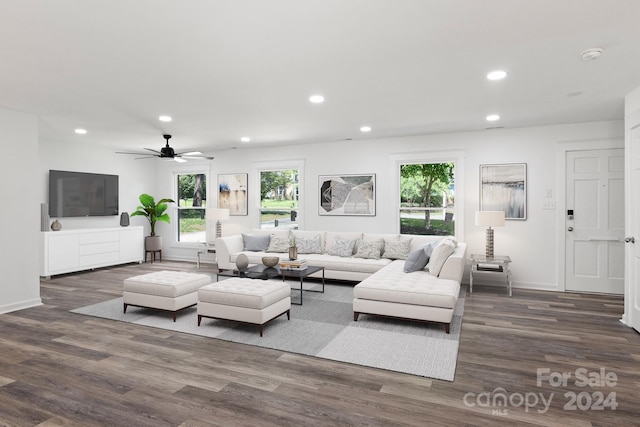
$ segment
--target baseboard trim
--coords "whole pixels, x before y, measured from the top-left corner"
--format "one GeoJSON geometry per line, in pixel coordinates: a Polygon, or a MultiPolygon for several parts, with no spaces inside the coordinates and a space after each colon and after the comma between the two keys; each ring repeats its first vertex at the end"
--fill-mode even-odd
{"type": "Polygon", "coordinates": [[[30,308],[42,305],[43,304],[41,298],[37,298],[31,300],[23,301],[11,304],[0,306],[0,314],[2,314],[16,311],[30,308]]]}

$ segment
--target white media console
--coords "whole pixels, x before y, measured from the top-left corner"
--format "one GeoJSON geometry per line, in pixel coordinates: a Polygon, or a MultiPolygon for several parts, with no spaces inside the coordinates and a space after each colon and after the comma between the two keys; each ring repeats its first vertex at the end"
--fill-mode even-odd
{"type": "Polygon", "coordinates": [[[143,261],[144,247],[143,226],[138,226],[125,227],[67,230],[41,232],[40,251],[40,276],[48,278],[52,275],[67,273],[126,263],[143,261]]]}

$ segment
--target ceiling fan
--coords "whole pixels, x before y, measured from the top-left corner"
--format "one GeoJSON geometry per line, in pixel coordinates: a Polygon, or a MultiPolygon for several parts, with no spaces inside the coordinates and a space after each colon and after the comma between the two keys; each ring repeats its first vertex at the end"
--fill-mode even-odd
{"type": "Polygon", "coordinates": [[[162,147],[160,151],[148,148],[144,149],[156,154],[133,152],[115,152],[119,154],[130,154],[142,156],[135,159],[140,159],[157,157],[165,159],[172,160],[179,162],[185,162],[189,159],[202,159],[213,160],[215,157],[204,156],[202,152],[196,151],[192,152],[176,153],[173,148],[169,146],[169,139],[173,136],[168,134],[164,134],[163,137],[166,141],[166,145],[162,147]]]}

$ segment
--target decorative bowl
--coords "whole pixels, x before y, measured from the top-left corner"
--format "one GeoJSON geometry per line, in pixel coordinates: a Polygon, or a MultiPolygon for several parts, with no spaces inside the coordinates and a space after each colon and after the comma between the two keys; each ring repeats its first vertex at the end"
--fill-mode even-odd
{"type": "Polygon", "coordinates": [[[265,266],[269,267],[273,267],[277,265],[279,262],[279,257],[273,256],[265,256],[267,257],[262,257],[262,262],[265,266]]]}

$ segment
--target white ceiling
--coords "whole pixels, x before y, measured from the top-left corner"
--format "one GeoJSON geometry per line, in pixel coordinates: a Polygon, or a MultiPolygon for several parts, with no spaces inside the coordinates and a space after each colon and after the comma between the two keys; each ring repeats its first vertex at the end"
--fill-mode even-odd
{"type": "Polygon", "coordinates": [[[0,5],[0,103],[2,107],[34,113],[41,117],[41,139],[75,140],[122,149],[161,148],[163,132],[174,134],[170,144],[178,151],[197,149],[207,153],[231,147],[287,144],[481,130],[491,126],[513,127],[623,119],[623,97],[640,84],[640,0],[224,0],[1,0],[0,5]],[[579,53],[594,46],[605,49],[598,61],[583,61],[579,53]],[[495,68],[508,71],[507,80],[488,82],[486,74],[495,68]],[[312,105],[307,98],[318,92],[326,97],[325,104],[312,105]],[[503,119],[490,125],[484,118],[491,113],[499,113],[503,119]],[[175,119],[167,124],[156,120],[163,113],[175,119]],[[374,129],[366,135],[358,130],[365,123],[374,129]],[[78,126],[89,130],[83,137],[73,133],[78,126]],[[240,143],[242,136],[251,136],[251,143],[240,143]]]}

